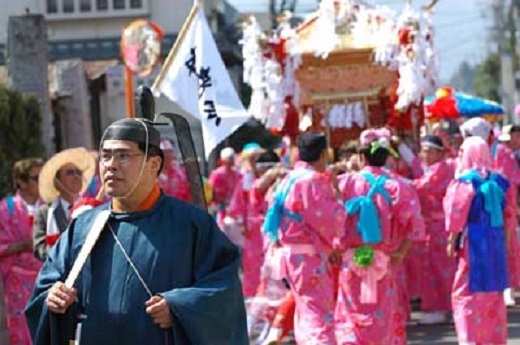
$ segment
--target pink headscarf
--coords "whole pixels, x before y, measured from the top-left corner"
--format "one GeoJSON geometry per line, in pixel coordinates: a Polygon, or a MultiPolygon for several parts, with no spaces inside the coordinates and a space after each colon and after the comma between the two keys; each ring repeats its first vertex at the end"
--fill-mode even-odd
{"type": "Polygon", "coordinates": [[[481,175],[485,175],[487,171],[491,169],[491,155],[489,146],[485,140],[477,136],[466,138],[460,147],[457,171],[457,175],[460,175],[469,170],[478,170],[481,175]]]}
{"type": "Polygon", "coordinates": [[[382,128],[374,129],[367,129],[362,132],[360,136],[360,144],[363,146],[367,146],[372,142],[381,139],[385,139],[389,142],[391,138],[391,133],[387,128],[383,127],[382,128]]]}

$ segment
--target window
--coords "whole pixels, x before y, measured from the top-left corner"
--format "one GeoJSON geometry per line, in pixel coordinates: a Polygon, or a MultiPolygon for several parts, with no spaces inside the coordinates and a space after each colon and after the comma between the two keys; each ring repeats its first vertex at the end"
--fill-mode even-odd
{"type": "Polygon", "coordinates": [[[125,9],[126,6],[125,5],[126,0],[113,0],[113,8],[116,10],[120,10],[125,9]]]}
{"type": "Polygon", "coordinates": [[[83,12],[88,12],[92,11],[92,4],[91,0],[80,0],[80,11],[83,12]]]}
{"type": "Polygon", "coordinates": [[[40,0],[47,13],[47,19],[54,20],[86,19],[99,18],[124,17],[138,17],[150,15],[150,0],[40,0]]]}
{"type": "Polygon", "coordinates": [[[58,7],[57,0],[47,0],[46,3],[47,13],[57,13],[58,11],[58,7]]]}
{"type": "Polygon", "coordinates": [[[143,7],[142,0],[131,0],[130,3],[130,7],[133,9],[138,9],[143,7]]]}
{"type": "Polygon", "coordinates": [[[74,11],[74,0],[62,0],[63,2],[63,12],[66,13],[73,13],[74,11]]]}
{"type": "Polygon", "coordinates": [[[98,11],[104,11],[108,10],[108,0],[96,0],[97,4],[96,8],[97,8],[98,11]]]}

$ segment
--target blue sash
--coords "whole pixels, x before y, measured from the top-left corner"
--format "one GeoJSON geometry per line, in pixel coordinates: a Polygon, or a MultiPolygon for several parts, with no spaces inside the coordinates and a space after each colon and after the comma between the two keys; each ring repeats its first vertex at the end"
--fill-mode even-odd
{"type": "Polygon", "coordinates": [[[302,221],[301,215],[292,212],[286,209],[284,205],[286,199],[292,187],[296,181],[310,173],[312,171],[308,169],[300,169],[290,174],[286,180],[282,181],[275,191],[272,204],[268,208],[263,225],[262,230],[269,238],[272,242],[276,242],[278,239],[278,230],[279,230],[284,216],[298,222],[302,221]]]}
{"type": "Polygon", "coordinates": [[[391,198],[387,191],[385,190],[384,185],[388,178],[384,175],[379,176],[377,179],[371,174],[367,172],[361,172],[360,174],[366,179],[371,187],[366,196],[360,196],[349,200],[344,204],[349,215],[359,213],[359,216],[357,224],[357,231],[361,236],[364,243],[371,244],[379,244],[382,240],[381,228],[377,208],[373,200],[376,193],[377,193],[384,197],[387,202],[391,204],[391,198]]]}
{"type": "Polygon", "coordinates": [[[488,177],[484,179],[475,171],[471,171],[457,179],[462,182],[472,183],[476,194],[472,202],[467,223],[467,230],[469,257],[469,292],[501,292],[509,286],[505,230],[504,226],[503,211],[506,202],[505,194],[509,186],[508,181],[500,175],[491,172],[488,177]]]}
{"type": "Polygon", "coordinates": [[[15,204],[14,197],[12,196],[8,196],[6,202],[7,200],[7,205],[8,213],[9,215],[13,215],[15,208],[15,204]]]}

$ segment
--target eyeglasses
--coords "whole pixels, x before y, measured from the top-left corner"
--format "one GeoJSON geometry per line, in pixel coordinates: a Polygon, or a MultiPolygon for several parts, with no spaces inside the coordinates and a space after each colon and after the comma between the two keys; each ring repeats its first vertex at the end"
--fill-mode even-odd
{"type": "Polygon", "coordinates": [[[63,170],[63,173],[67,176],[71,177],[77,175],[77,176],[81,176],[83,175],[83,171],[79,169],[70,168],[68,169],[63,170]]]}
{"type": "Polygon", "coordinates": [[[100,161],[104,164],[105,164],[109,163],[113,158],[114,163],[121,164],[125,164],[129,162],[134,157],[141,156],[144,154],[138,153],[132,153],[124,151],[119,151],[113,152],[105,151],[101,153],[100,161]]]}

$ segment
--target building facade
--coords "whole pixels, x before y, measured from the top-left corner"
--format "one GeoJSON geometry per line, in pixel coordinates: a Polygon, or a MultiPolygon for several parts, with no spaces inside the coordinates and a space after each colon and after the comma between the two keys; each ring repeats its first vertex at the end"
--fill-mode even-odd
{"type": "MultiPolygon", "coordinates": [[[[70,129],[63,123],[74,123],[73,116],[87,116],[91,125],[92,147],[96,145],[104,128],[113,121],[125,116],[124,68],[120,60],[120,41],[122,29],[136,19],[147,19],[161,27],[165,34],[162,43],[162,52],[163,58],[167,55],[195,0],[17,0],[15,1],[2,1],[2,11],[0,11],[0,65],[6,65],[7,53],[7,28],[9,17],[27,14],[44,14],[47,25],[49,72],[49,91],[52,102],[52,116],[55,123],[55,150],[75,146],[74,140],[84,134],[73,132],[67,134],[70,129]],[[78,109],[78,106],[70,106],[72,94],[71,84],[76,82],[73,78],[78,78],[78,73],[66,73],[62,71],[64,67],[78,69],[78,64],[82,64],[87,83],[88,114],[77,114],[69,109],[78,109]],[[72,63],[62,63],[65,61],[75,61],[72,63]]],[[[239,16],[235,9],[223,0],[204,0],[204,8],[223,58],[237,87],[240,87],[240,49],[238,45],[239,31],[237,27],[239,16]]],[[[160,111],[183,112],[178,106],[162,98],[157,100],[156,108],[160,111]]],[[[159,65],[151,76],[144,78],[136,78],[135,86],[151,84],[160,68],[159,65]]],[[[200,124],[191,118],[196,141],[201,148],[200,124]]],[[[77,101],[85,104],[85,98],[77,101]]],[[[7,73],[0,71],[0,76],[7,73]]]]}

